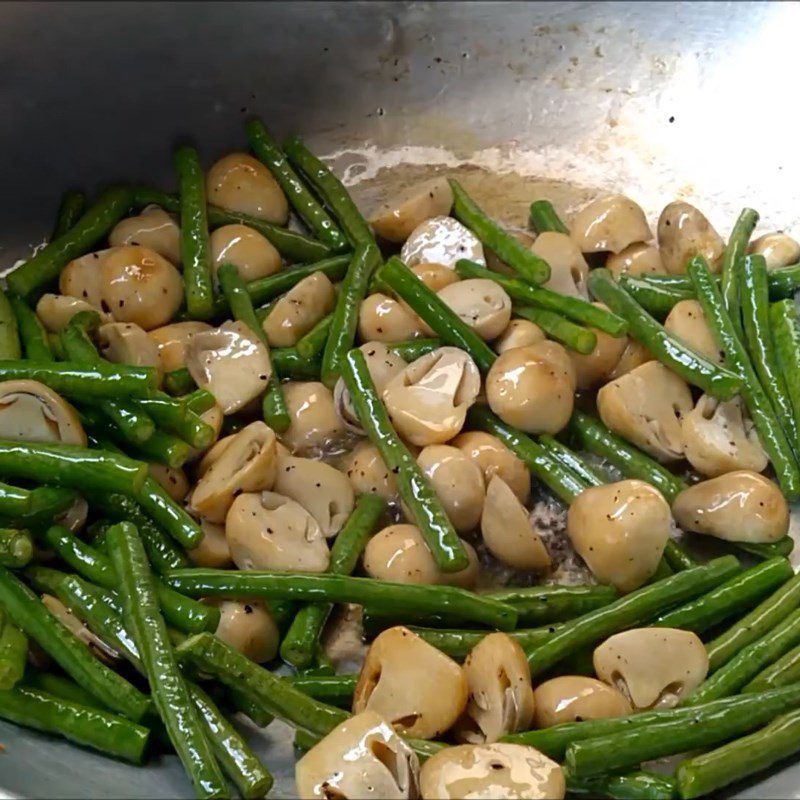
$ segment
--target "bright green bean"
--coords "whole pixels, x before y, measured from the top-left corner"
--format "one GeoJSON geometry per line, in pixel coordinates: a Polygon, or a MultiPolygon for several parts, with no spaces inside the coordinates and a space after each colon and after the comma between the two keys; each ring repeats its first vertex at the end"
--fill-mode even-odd
{"type": "Polygon", "coordinates": [[[25,670],[28,653],[28,640],[24,633],[8,619],[0,630],[0,691],[6,691],[11,689],[22,680],[25,670]]]}
{"type": "Polygon", "coordinates": [[[734,226],[723,254],[721,274],[721,290],[726,310],[736,331],[737,336],[743,341],[742,308],[747,292],[744,284],[743,263],[751,235],[759,219],[759,213],[752,209],[744,208],[740,214],[734,226]]]}
{"type": "Polygon", "coordinates": [[[582,327],[560,315],[544,308],[514,305],[514,314],[537,324],[549,338],[560,342],[570,349],[578,353],[586,355],[590,353],[595,349],[597,342],[597,337],[595,333],[587,328],[582,327]]]}
{"type": "Polygon", "coordinates": [[[550,231],[566,234],[570,233],[567,228],[558,216],[551,202],[545,199],[542,199],[532,202],[529,208],[529,223],[531,228],[538,234],[550,231]]]}
{"type": "Polygon", "coordinates": [[[56,240],[68,233],[82,216],[86,203],[86,197],[82,192],[74,190],[69,190],[63,194],[57,215],[53,231],[50,238],[50,242],[56,240]]]}
{"type": "Polygon", "coordinates": [[[6,528],[0,528],[0,565],[13,569],[20,569],[30,562],[33,556],[33,543],[29,531],[6,528]]]}
{"type": "Polygon", "coordinates": [[[39,362],[53,362],[53,356],[46,330],[36,314],[26,301],[14,295],[10,295],[8,299],[13,309],[17,322],[17,328],[26,359],[39,362]]]}

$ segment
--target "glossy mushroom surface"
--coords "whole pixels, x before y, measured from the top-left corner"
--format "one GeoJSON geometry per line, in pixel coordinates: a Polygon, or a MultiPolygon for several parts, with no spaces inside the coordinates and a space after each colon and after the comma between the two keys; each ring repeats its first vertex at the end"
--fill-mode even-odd
{"type": "Polygon", "coordinates": [[[375,232],[382,238],[395,243],[405,242],[418,227],[430,219],[449,215],[453,202],[453,194],[446,177],[438,177],[422,183],[413,185],[397,196],[381,204],[372,217],[370,222],[375,232]]]}
{"type": "Polygon", "coordinates": [[[632,244],[650,241],[652,235],[643,211],[633,200],[622,195],[610,195],[591,202],[575,215],[570,226],[570,236],[583,253],[607,252],[619,253],[632,244]]]}
{"type": "Polygon", "coordinates": [[[76,410],[58,394],[45,385],[37,381],[23,379],[0,382],[0,438],[33,442],[59,442],[73,445],[86,446],[87,438],[76,410]]]}
{"type": "Polygon", "coordinates": [[[689,261],[696,256],[703,256],[712,272],[719,270],[724,249],[724,241],[701,211],[685,201],[676,201],[667,205],[663,210],[658,220],[657,231],[659,250],[664,267],[669,274],[677,275],[686,273],[689,261]]]}
{"type": "Polygon", "coordinates": [[[418,225],[409,235],[402,247],[400,257],[407,266],[411,267],[423,262],[435,262],[453,269],[458,259],[468,259],[483,265],[485,261],[483,246],[476,236],[467,228],[454,218],[442,215],[430,218],[418,225]]]}
{"type": "Polygon", "coordinates": [[[563,675],[551,679],[537,686],[533,693],[534,705],[534,725],[539,729],[570,722],[626,716],[632,713],[631,703],[618,689],[592,677],[583,676],[563,675]]]}

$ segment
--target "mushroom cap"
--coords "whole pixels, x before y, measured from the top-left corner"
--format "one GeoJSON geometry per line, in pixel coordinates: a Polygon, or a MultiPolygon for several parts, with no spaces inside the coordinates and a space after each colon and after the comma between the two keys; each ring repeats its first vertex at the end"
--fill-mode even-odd
{"type": "Polygon", "coordinates": [[[422,447],[427,445],[447,442],[461,431],[468,408],[475,402],[480,388],[480,375],[477,367],[469,355],[460,349],[452,347],[442,347],[414,361],[387,383],[382,395],[383,399],[396,430],[405,440],[422,447]]]}
{"type": "Polygon", "coordinates": [[[125,218],[116,224],[108,236],[109,243],[113,248],[128,245],[140,245],[155,251],[176,266],[181,263],[180,241],[181,229],[169,213],[157,206],[151,206],[146,208],[138,215],[125,218]]]}
{"type": "Polygon", "coordinates": [[[551,559],[546,547],[532,525],[528,511],[519,501],[512,490],[498,475],[494,475],[488,485],[480,523],[483,540],[490,552],[502,562],[517,569],[538,571],[547,570],[551,565],[551,559]]]}
{"type": "Polygon", "coordinates": [[[481,469],[487,488],[493,476],[497,475],[509,486],[520,503],[526,504],[530,496],[531,476],[525,463],[510,450],[502,441],[488,433],[480,431],[470,431],[459,434],[451,443],[463,451],[481,469]]]}
{"type": "Polygon", "coordinates": [[[451,210],[453,203],[453,194],[447,179],[443,177],[437,177],[419,184],[413,184],[397,196],[381,204],[372,217],[370,223],[377,234],[382,238],[395,243],[401,243],[411,236],[415,229],[431,218],[446,216],[451,210]]]}
{"type": "Polygon", "coordinates": [[[354,693],[352,710],[355,715],[367,709],[376,711],[402,735],[427,739],[435,738],[450,729],[466,706],[468,690],[463,671],[457,663],[405,627],[397,626],[384,631],[375,638],[367,653],[354,693]]]}
{"type": "Polygon", "coordinates": [[[567,533],[574,548],[587,564],[598,581],[613,586],[624,593],[642,586],[654,573],[671,533],[671,516],[669,506],[658,490],[643,481],[625,480],[584,490],[569,507],[567,518],[567,533]]]}
{"type": "Polygon", "coordinates": [[[421,280],[423,284],[436,293],[448,286],[459,281],[460,277],[454,270],[442,264],[431,262],[420,262],[409,269],[421,280]]]}
{"type": "Polygon", "coordinates": [[[407,266],[412,267],[422,262],[432,262],[441,264],[453,270],[458,259],[469,259],[484,266],[485,262],[483,246],[477,237],[467,228],[454,218],[442,215],[430,218],[419,224],[409,235],[402,247],[400,257],[407,266]]]}
{"type": "Polygon", "coordinates": [[[534,723],[536,728],[543,728],[570,722],[626,716],[632,713],[631,703],[618,689],[592,677],[566,675],[554,678],[539,685],[533,693],[535,710],[534,723]]]}
{"type": "Polygon", "coordinates": [[[708,671],[708,657],[705,647],[699,637],[693,632],[672,628],[658,627],[633,629],[611,636],[594,650],[593,661],[595,672],[601,680],[618,689],[628,698],[635,710],[674,707],[684,697],[688,696],[705,678],[708,671]]]}
{"type": "Polygon", "coordinates": [[[283,192],[267,167],[255,158],[245,153],[231,153],[218,160],[208,171],[206,177],[206,189],[208,202],[228,210],[247,214],[280,225],[285,225],[288,219],[289,211],[288,202],[283,192]]]}
{"type": "Polygon", "coordinates": [[[374,293],[367,296],[359,307],[359,317],[358,328],[359,336],[362,340],[392,343],[422,337],[426,332],[424,323],[403,303],[382,293],[374,293]]]}
{"type": "Polygon", "coordinates": [[[582,209],[573,219],[570,228],[570,236],[583,253],[606,252],[619,253],[633,243],[651,241],[652,235],[645,216],[640,206],[632,200],[622,195],[611,195],[594,200],[582,209]]]}
{"type": "Polygon", "coordinates": [[[277,654],[280,637],[278,628],[270,613],[262,603],[251,601],[243,602],[231,600],[222,600],[217,603],[220,611],[220,619],[214,635],[256,663],[264,663],[272,660],[277,654]]]}
{"type": "MultiPolygon", "coordinates": [[[[595,347],[591,353],[585,355],[569,350],[568,354],[575,371],[577,389],[590,389],[607,379],[609,374],[613,371],[623,354],[627,344],[627,337],[613,337],[607,333],[596,328],[589,328],[595,333],[597,341],[595,347]]],[[[607,309],[603,303],[592,303],[597,307],[607,309]]]]}
{"type": "Polygon", "coordinates": [[[92,308],[98,310],[109,311],[108,307],[103,307],[103,293],[104,283],[101,270],[101,266],[105,258],[110,254],[118,251],[123,248],[109,248],[98,251],[91,252],[70,261],[59,274],[59,291],[64,295],[84,300],[89,303],[92,308]]]}
{"type": "MultiPolygon", "coordinates": [[[[64,329],[75,314],[83,311],[98,312],[98,308],[83,299],[63,294],[46,293],[41,296],[36,306],[36,314],[49,333],[57,333],[64,329]]],[[[110,319],[109,315],[101,313],[101,319],[110,319]]]]}
{"type": "Polygon", "coordinates": [[[98,338],[102,355],[111,362],[130,365],[154,367],[160,370],[161,364],[158,345],[141,327],[133,323],[112,322],[101,325],[98,330],[98,338]]]}
{"type": "Polygon", "coordinates": [[[58,442],[86,447],[87,439],[76,410],[57,393],[38,381],[24,379],[0,382],[0,438],[33,442],[58,442]]]}
{"type": "Polygon", "coordinates": [[[467,707],[455,730],[460,741],[475,744],[495,743],[501,736],[529,729],[534,711],[534,696],[527,657],[518,642],[506,634],[497,632],[489,634],[480,640],[465,659],[463,670],[467,681],[469,696],[467,707]]]}
{"type": "Polygon", "coordinates": [[[554,231],[545,231],[537,236],[530,248],[530,250],[548,263],[551,271],[548,281],[541,286],[547,289],[568,296],[584,299],[588,297],[588,291],[586,283],[589,270],[588,265],[580,249],[569,235],[554,231]]]}
{"type": "Polygon", "coordinates": [[[704,257],[711,271],[715,272],[719,269],[725,245],[723,240],[702,212],[690,204],[683,201],[675,201],[666,206],[659,217],[657,231],[659,250],[664,267],[668,273],[676,275],[686,273],[689,261],[699,254],[704,257]]]}
{"type": "Polygon", "coordinates": [[[774,269],[792,265],[800,261],[800,244],[792,237],[781,231],[766,233],[751,241],[748,248],[748,254],[759,254],[764,256],[767,269],[774,269]]]}
{"type": "Polygon", "coordinates": [[[191,486],[188,478],[182,468],[176,468],[167,466],[163,464],[151,463],[148,466],[148,472],[150,476],[156,480],[159,484],[175,502],[183,502],[190,490],[191,486]]]}
{"type": "Polygon", "coordinates": [[[231,506],[226,518],[225,531],[232,559],[240,570],[275,570],[320,573],[327,570],[330,559],[330,553],[324,536],[316,520],[297,502],[272,492],[265,491],[260,493],[246,493],[238,495],[231,506]]]}
{"type": "Polygon", "coordinates": [[[267,336],[270,345],[274,347],[292,347],[334,308],[336,296],[333,285],[328,277],[323,272],[316,272],[302,279],[275,303],[263,324],[263,329],[267,336]]]}
{"type": "Polygon", "coordinates": [[[295,768],[295,781],[299,797],[315,800],[346,800],[364,797],[367,789],[376,798],[388,800],[415,800],[418,796],[418,782],[419,764],[417,756],[387,722],[377,712],[366,710],[341,723],[297,761],[295,768]]]}
{"type": "Polygon", "coordinates": [[[630,245],[618,253],[611,253],[606,260],[605,266],[617,280],[624,273],[631,276],[650,275],[662,275],[667,274],[658,249],[655,245],[638,242],[630,245]]]}
{"type": "Polygon", "coordinates": [[[724,355],[718,347],[712,334],[701,305],[697,300],[688,299],[680,301],[674,305],[664,322],[664,327],[666,331],[679,339],[693,350],[718,364],[722,365],[724,361],[724,355]]]}
{"type": "Polygon", "coordinates": [[[658,361],[649,361],[602,387],[597,393],[597,408],[603,423],[616,433],[662,462],[674,461],[683,457],[684,448],[681,421],[692,409],[693,403],[690,388],[681,378],[658,361]]]}
{"type": "Polygon", "coordinates": [[[224,525],[200,519],[200,525],[204,535],[199,545],[193,549],[187,550],[187,554],[192,564],[198,567],[204,567],[220,569],[226,569],[233,565],[225,533],[224,525]]]}
{"type": "Polygon", "coordinates": [[[166,325],[146,332],[157,346],[161,369],[164,373],[184,368],[186,364],[186,350],[192,336],[197,333],[214,331],[213,327],[207,323],[199,321],[186,321],[166,325]]]}
{"type": "Polygon", "coordinates": [[[702,395],[691,412],[684,417],[681,424],[684,442],[684,455],[691,465],[704,476],[713,477],[737,470],[763,471],[769,463],[752,420],[747,416],[742,398],[738,395],[725,403],[708,395],[702,395]]]}
{"type": "Polygon", "coordinates": [[[186,366],[197,385],[210,391],[226,415],[235,413],[264,392],[272,374],[272,367],[268,350],[244,322],[237,321],[227,321],[218,328],[193,334],[186,349],[186,366]]]}
{"type": "Polygon", "coordinates": [[[545,335],[539,326],[527,319],[512,319],[502,334],[494,341],[493,346],[496,353],[501,354],[509,350],[539,343],[546,339],[545,335]]]}
{"type": "Polygon", "coordinates": [[[388,501],[396,499],[398,495],[396,479],[384,462],[377,447],[369,441],[365,440],[358,443],[354,449],[343,458],[342,467],[349,480],[354,491],[357,495],[371,493],[378,494],[388,501]]]}
{"type": "Polygon", "coordinates": [[[281,434],[281,441],[294,455],[317,455],[339,445],[345,434],[345,428],[336,410],[332,392],[322,382],[310,382],[290,381],[283,385],[283,393],[291,421],[289,428],[281,434]]]}
{"type": "Polygon", "coordinates": [[[489,370],[485,384],[486,397],[490,407],[504,422],[528,433],[558,433],[567,423],[573,411],[575,384],[574,368],[564,349],[556,343],[546,340],[534,345],[509,350],[498,357],[489,370]]]}
{"type": "Polygon", "coordinates": [[[500,285],[490,279],[468,279],[453,283],[440,290],[438,296],[460,319],[483,339],[489,341],[501,335],[508,325],[511,318],[512,305],[510,297],[500,285]]]}
{"type": "Polygon", "coordinates": [[[628,337],[622,355],[615,366],[608,375],[608,380],[614,380],[632,371],[643,364],[655,360],[652,353],[644,346],[635,340],[628,337]]]}
{"type": "Polygon", "coordinates": [[[684,530],[709,535],[726,541],[760,543],[777,541],[788,533],[790,510],[784,495],[774,482],[757,473],[746,470],[737,470],[697,483],[681,492],[673,502],[672,512],[678,525],[684,530]]]}
{"type": "Polygon", "coordinates": [[[261,233],[243,224],[229,224],[216,229],[210,234],[210,244],[213,270],[216,272],[221,264],[230,263],[237,267],[237,271],[244,281],[248,282],[271,275],[281,270],[281,257],[277,250],[261,233]]]}
{"type": "Polygon", "coordinates": [[[460,745],[446,748],[432,756],[423,764],[420,774],[421,795],[424,800],[487,800],[491,798],[503,798],[507,800],[560,800],[565,797],[566,787],[564,773],[558,764],[534,748],[529,746],[499,742],[485,745],[460,745]]]}

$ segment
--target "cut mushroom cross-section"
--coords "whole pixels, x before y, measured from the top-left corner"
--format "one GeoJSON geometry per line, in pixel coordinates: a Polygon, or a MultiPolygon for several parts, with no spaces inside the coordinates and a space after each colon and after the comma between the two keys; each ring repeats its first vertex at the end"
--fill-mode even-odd
{"type": "Polygon", "coordinates": [[[123,323],[115,322],[101,325],[98,330],[98,338],[102,355],[111,362],[139,366],[147,366],[161,369],[158,344],[141,327],[133,323],[123,323]]]}
{"type": "Polygon", "coordinates": [[[0,383],[0,438],[33,442],[61,442],[67,444],[86,446],[87,439],[76,411],[68,402],[47,386],[37,381],[29,380],[13,380],[0,383]]]}
{"type": "Polygon", "coordinates": [[[511,318],[512,306],[509,296],[501,286],[492,280],[478,278],[463,280],[449,285],[438,292],[438,296],[464,323],[475,331],[482,339],[489,341],[499,336],[507,327],[511,318]]]}
{"type": "Polygon", "coordinates": [[[470,431],[459,434],[451,443],[463,451],[481,469],[487,488],[494,475],[499,476],[512,490],[520,503],[525,504],[529,500],[531,485],[531,475],[523,461],[508,449],[504,443],[490,434],[480,431],[470,431]]]}
{"type": "Polygon", "coordinates": [[[282,443],[295,455],[318,455],[332,448],[337,448],[346,432],[344,424],[337,413],[332,392],[322,382],[307,382],[291,381],[283,385],[284,397],[291,421],[289,428],[281,434],[282,443]]]}
{"type": "Polygon", "coordinates": [[[551,271],[550,277],[543,287],[558,293],[583,299],[588,298],[588,290],[586,284],[589,268],[579,248],[568,235],[553,231],[546,231],[538,236],[529,249],[549,264],[551,271]]]}

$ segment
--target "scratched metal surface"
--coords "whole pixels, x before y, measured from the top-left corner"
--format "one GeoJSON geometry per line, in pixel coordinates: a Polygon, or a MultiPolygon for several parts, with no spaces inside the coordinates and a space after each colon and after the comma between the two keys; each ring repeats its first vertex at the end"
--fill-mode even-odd
{"type": "MultiPolygon", "coordinates": [[[[25,3],[0,4],[0,150],[2,161],[0,268],[6,268],[48,233],[61,189],[72,185],[90,189],[125,178],[171,186],[170,148],[178,139],[195,138],[207,160],[244,143],[241,122],[248,114],[259,113],[277,133],[302,132],[319,151],[330,154],[359,195],[380,180],[380,169],[408,164],[477,165],[496,173],[625,191],[635,197],[654,220],[664,203],[677,196],[700,204],[724,235],[745,203],[762,211],[762,229],[781,228],[800,235],[800,163],[791,109],[800,7],[794,4],[738,3],[299,3],[25,3]]],[[[0,722],[0,796],[178,798],[189,794],[189,785],[172,757],[143,769],[129,767],[0,722]]],[[[277,777],[273,797],[293,797],[291,733],[278,723],[252,737],[277,777]]],[[[800,771],[788,768],[739,790],[739,797],[800,797],[800,771]]]]}

